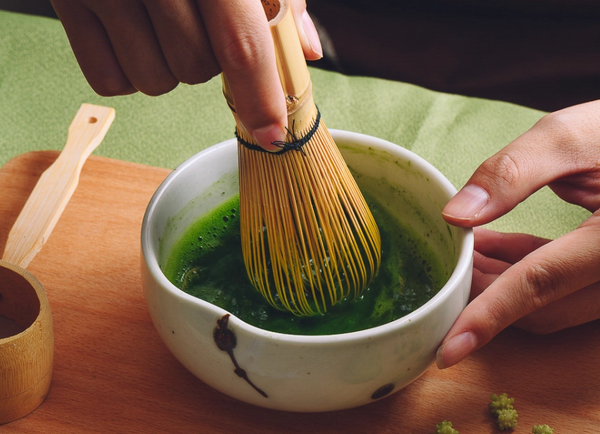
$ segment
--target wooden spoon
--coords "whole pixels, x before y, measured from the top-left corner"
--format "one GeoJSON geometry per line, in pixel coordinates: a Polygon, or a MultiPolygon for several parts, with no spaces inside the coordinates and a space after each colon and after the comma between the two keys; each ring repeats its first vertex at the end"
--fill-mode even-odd
{"type": "Polygon", "coordinates": [[[78,184],[81,168],[88,157],[101,142],[115,117],[115,109],[83,103],[70,125],[66,145],[56,161],[43,173],[10,231],[0,265],[0,315],[24,331],[0,339],[0,424],[7,423],[28,414],[40,405],[48,393],[51,381],[54,349],[54,336],[51,312],[46,294],[40,282],[25,268],[44,245],[78,184]]]}

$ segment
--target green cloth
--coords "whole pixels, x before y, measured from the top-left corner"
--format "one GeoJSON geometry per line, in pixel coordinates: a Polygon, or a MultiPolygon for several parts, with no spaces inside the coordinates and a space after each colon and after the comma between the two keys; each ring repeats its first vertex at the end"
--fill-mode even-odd
{"type": "MultiPolygon", "coordinates": [[[[0,165],[4,165],[10,158],[32,150],[63,149],[67,128],[81,103],[90,103],[115,107],[116,118],[102,145],[95,151],[96,155],[173,169],[195,153],[211,145],[233,137],[234,121],[222,95],[220,78],[215,78],[205,84],[194,86],[181,85],[170,93],[159,97],[151,97],[140,94],[108,98],[98,96],[91,90],[79,68],[60,22],[53,19],[0,11],[0,165]]],[[[315,98],[327,127],[359,132],[383,138],[409,149],[431,162],[459,189],[479,164],[532,126],[544,113],[511,104],[434,92],[408,84],[364,77],[353,77],[311,68],[315,98]]],[[[590,213],[560,201],[546,187],[506,216],[489,226],[497,230],[526,232],[553,239],[573,229],[590,213]]]]}

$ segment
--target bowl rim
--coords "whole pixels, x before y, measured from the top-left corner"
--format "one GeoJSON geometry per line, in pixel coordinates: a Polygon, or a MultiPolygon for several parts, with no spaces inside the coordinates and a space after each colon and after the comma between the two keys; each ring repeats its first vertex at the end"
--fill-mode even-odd
{"type": "MultiPolygon", "coordinates": [[[[181,164],[166,177],[152,196],[144,214],[141,230],[141,246],[142,260],[155,282],[172,296],[183,302],[191,303],[209,311],[220,317],[230,314],[229,324],[244,330],[248,333],[267,338],[293,343],[318,345],[370,339],[383,335],[396,332],[407,324],[417,321],[425,311],[433,308],[444,302],[455,288],[464,274],[469,273],[472,264],[474,245],[474,237],[472,228],[455,228],[462,232],[463,240],[462,247],[459,253],[457,264],[448,280],[438,292],[422,306],[410,313],[391,322],[367,329],[347,333],[320,335],[298,335],[271,331],[254,326],[222,308],[186,293],[168,280],[159,266],[157,257],[152,252],[150,236],[150,221],[158,205],[160,199],[177,177],[189,167],[195,165],[198,160],[213,152],[217,152],[223,148],[237,145],[237,139],[232,138],[208,147],[192,156],[181,164]]],[[[365,134],[336,129],[328,129],[334,140],[341,140],[367,142],[378,149],[393,154],[398,154],[403,158],[409,157],[412,165],[434,177],[442,189],[452,198],[458,190],[437,168],[423,158],[411,151],[390,141],[365,134]]]]}

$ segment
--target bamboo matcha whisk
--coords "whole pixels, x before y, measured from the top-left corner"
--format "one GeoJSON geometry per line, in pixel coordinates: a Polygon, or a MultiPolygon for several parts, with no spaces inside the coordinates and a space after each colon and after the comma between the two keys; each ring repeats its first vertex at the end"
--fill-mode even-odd
{"type": "Polygon", "coordinates": [[[313,100],[310,76],[291,11],[285,0],[262,0],[272,33],[281,82],[286,98],[288,113],[288,134],[286,143],[280,144],[281,152],[273,153],[261,151],[235,115],[235,105],[224,76],[223,83],[224,94],[236,120],[238,143],[241,239],[244,260],[248,277],[257,290],[276,308],[288,310],[297,315],[309,315],[326,312],[328,308],[347,297],[356,297],[368,286],[378,270],[381,258],[381,242],[378,228],[365,200],[325,125],[313,100]]]}

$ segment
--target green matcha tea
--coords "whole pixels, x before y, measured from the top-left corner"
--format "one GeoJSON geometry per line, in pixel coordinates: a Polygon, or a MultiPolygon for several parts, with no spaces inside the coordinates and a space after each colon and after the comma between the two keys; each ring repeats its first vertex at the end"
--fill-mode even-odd
{"type": "Polygon", "coordinates": [[[279,311],[268,304],[249,282],[246,273],[241,250],[239,216],[239,196],[233,197],[191,225],[172,248],[163,270],[169,280],[187,293],[207,301],[224,309],[248,323],[263,329],[283,333],[305,335],[339,334],[361,330],[384,324],[399,318],[419,308],[435,295],[448,279],[436,255],[416,233],[396,219],[373,199],[365,195],[380,230],[382,241],[382,263],[378,274],[369,287],[356,299],[345,299],[331,308],[326,313],[308,317],[299,317],[285,311],[279,311]]]}

